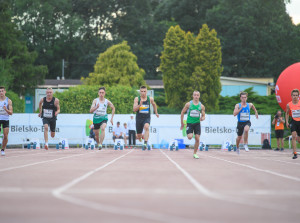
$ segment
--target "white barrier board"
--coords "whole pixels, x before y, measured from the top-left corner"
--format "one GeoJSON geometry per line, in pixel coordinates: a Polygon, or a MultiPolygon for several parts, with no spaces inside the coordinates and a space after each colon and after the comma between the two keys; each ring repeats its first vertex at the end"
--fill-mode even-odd
{"type": "MultiPolygon", "coordinates": [[[[89,135],[90,127],[92,125],[93,115],[91,114],[59,114],[57,119],[56,128],[56,134],[54,139],[51,138],[49,132],[49,143],[57,143],[60,137],[68,139],[70,144],[83,144],[89,135]]],[[[232,115],[206,115],[206,119],[201,124],[201,134],[200,141],[204,141],[208,144],[223,144],[224,139],[228,139],[232,142],[235,142],[236,132],[237,118],[232,115]]],[[[41,118],[39,118],[37,114],[13,114],[10,119],[9,145],[16,144],[23,144],[25,139],[39,138],[41,143],[43,143],[44,131],[41,118]]],[[[180,131],[180,115],[160,115],[159,119],[155,115],[151,115],[150,134],[150,141],[154,144],[160,144],[162,140],[169,142],[175,139],[184,139],[184,144],[194,144],[194,140],[187,140],[185,128],[180,131]]],[[[251,126],[249,134],[249,145],[262,145],[262,135],[271,133],[271,115],[260,115],[258,119],[251,115],[251,126]]],[[[112,133],[113,127],[110,121],[111,115],[108,115],[108,119],[104,144],[107,143],[113,144],[112,139],[113,134],[112,133]]],[[[130,114],[121,115],[117,114],[114,118],[114,123],[116,126],[117,121],[120,121],[122,127],[124,122],[128,122],[130,119],[130,114]]]]}

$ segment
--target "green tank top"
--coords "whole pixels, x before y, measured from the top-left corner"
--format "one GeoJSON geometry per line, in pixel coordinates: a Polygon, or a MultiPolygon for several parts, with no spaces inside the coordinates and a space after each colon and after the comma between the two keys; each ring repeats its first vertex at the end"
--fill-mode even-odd
{"type": "Polygon", "coordinates": [[[194,105],[193,101],[190,101],[190,106],[188,111],[187,122],[188,123],[200,123],[201,106],[201,102],[200,101],[198,105],[194,105]]]}

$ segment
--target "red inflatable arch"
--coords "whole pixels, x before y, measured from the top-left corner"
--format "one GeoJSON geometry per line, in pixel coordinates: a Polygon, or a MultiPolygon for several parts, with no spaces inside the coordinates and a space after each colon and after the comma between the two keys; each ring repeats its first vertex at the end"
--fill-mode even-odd
{"type": "Polygon", "coordinates": [[[300,90],[300,62],[298,62],[286,68],[280,75],[276,83],[275,92],[277,101],[282,109],[285,111],[286,109],[286,105],[292,100],[291,95],[291,91],[296,88],[300,90]]]}

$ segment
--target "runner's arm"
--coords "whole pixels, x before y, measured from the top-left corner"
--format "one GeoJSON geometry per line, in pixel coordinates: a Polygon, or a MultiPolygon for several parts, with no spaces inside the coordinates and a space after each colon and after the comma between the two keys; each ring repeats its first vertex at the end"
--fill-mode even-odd
{"type": "Polygon", "coordinates": [[[184,126],[183,120],[184,116],[184,115],[190,106],[190,102],[187,102],[183,108],[181,112],[181,126],[180,130],[182,130],[184,126]]]}
{"type": "Polygon", "coordinates": [[[272,123],[272,125],[275,125],[275,118],[274,116],[272,123]]]}
{"type": "Polygon", "coordinates": [[[99,104],[97,108],[96,104],[96,100],[94,99],[91,106],[90,111],[90,113],[93,113],[96,109],[97,111],[97,109],[99,106],[99,104]]]}
{"type": "Polygon", "coordinates": [[[6,106],[3,106],[4,110],[9,114],[7,115],[12,115],[13,113],[13,109],[12,102],[9,98],[8,103],[8,110],[6,106]]]}
{"type": "Polygon", "coordinates": [[[159,115],[157,111],[157,106],[153,98],[151,96],[150,98],[150,102],[152,105],[155,113],[158,118],[159,116],[159,115]]]}
{"type": "Polygon", "coordinates": [[[285,117],[286,123],[286,127],[289,128],[289,114],[290,110],[289,105],[288,103],[286,107],[285,117]]]}
{"type": "Polygon", "coordinates": [[[235,108],[233,112],[234,117],[235,116],[239,114],[242,109],[242,105],[240,108],[238,103],[237,105],[236,103],[235,108]]]}
{"type": "Polygon", "coordinates": [[[43,98],[42,98],[39,103],[39,112],[38,116],[41,117],[42,113],[42,112],[43,98]]]}
{"type": "Polygon", "coordinates": [[[258,120],[258,113],[254,105],[254,104],[251,103],[250,105],[253,110],[255,111],[255,115],[258,120]]]}
{"type": "Polygon", "coordinates": [[[142,101],[142,99],[140,104],[138,104],[138,98],[139,97],[137,97],[134,99],[133,112],[137,112],[139,109],[141,105],[142,101]]]}
{"type": "Polygon", "coordinates": [[[57,109],[55,113],[55,117],[56,116],[60,113],[60,110],[59,99],[55,98],[55,105],[57,109]]]}
{"type": "Polygon", "coordinates": [[[115,112],[115,108],[113,104],[109,101],[108,100],[108,104],[112,110],[112,112],[111,121],[110,119],[112,126],[113,124],[113,119],[115,112]]]}
{"type": "Polygon", "coordinates": [[[205,107],[202,103],[201,106],[201,117],[200,121],[204,121],[205,119],[205,107]]]}

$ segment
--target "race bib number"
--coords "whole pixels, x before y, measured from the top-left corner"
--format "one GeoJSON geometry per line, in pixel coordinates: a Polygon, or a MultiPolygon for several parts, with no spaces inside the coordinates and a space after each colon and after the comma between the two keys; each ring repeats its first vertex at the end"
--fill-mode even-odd
{"type": "Polygon", "coordinates": [[[198,110],[191,110],[190,115],[192,117],[200,117],[200,111],[198,110]]]}
{"type": "Polygon", "coordinates": [[[292,117],[295,118],[300,118],[300,110],[293,110],[292,113],[292,117]]]}
{"type": "Polygon", "coordinates": [[[102,116],[106,115],[106,111],[105,107],[99,107],[96,111],[96,115],[102,116]]]}
{"type": "Polygon", "coordinates": [[[277,124],[278,127],[280,125],[280,121],[278,119],[277,124]]]}
{"type": "Polygon", "coordinates": [[[53,116],[53,110],[44,109],[43,112],[43,116],[46,118],[52,118],[53,116]]]}
{"type": "Polygon", "coordinates": [[[240,120],[243,121],[248,121],[249,119],[249,113],[243,112],[244,113],[240,113],[240,120]]]}
{"type": "Polygon", "coordinates": [[[1,108],[0,106],[0,115],[7,115],[7,113],[2,106],[1,108]]]}
{"type": "Polygon", "coordinates": [[[139,108],[139,112],[142,113],[146,114],[149,113],[149,105],[143,105],[139,108]]]}

